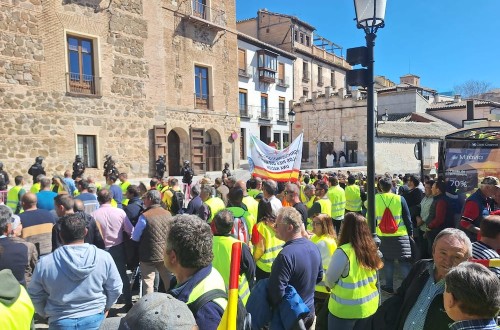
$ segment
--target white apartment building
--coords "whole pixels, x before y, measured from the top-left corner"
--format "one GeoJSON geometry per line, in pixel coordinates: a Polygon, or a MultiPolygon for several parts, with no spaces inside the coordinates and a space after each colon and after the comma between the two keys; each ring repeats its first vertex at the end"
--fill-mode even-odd
{"type": "Polygon", "coordinates": [[[239,98],[240,130],[240,156],[241,164],[245,164],[250,150],[250,136],[255,135],[261,140],[269,144],[273,141],[279,149],[285,147],[290,143],[290,124],[288,120],[289,105],[293,98],[293,64],[296,57],[294,55],[242,33],[238,33],[238,76],[239,98]]]}

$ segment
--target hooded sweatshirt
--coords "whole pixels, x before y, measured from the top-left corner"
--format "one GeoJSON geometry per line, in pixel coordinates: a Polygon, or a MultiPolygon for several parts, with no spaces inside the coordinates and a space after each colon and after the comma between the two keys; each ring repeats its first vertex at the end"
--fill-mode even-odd
{"type": "Polygon", "coordinates": [[[35,269],[28,291],[38,314],[49,318],[49,324],[54,321],[67,318],[79,318],[98,314],[110,309],[122,292],[122,282],[114,261],[109,253],[87,243],[74,245],[65,245],[57,249],[52,253],[40,259],[35,269]]]}

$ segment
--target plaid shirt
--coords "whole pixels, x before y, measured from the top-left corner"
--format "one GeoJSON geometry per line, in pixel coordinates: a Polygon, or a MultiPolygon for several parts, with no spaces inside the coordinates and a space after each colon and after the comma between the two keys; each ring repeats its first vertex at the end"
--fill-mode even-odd
{"type": "Polygon", "coordinates": [[[494,319],[478,319],[476,320],[457,321],[450,325],[450,329],[453,330],[491,330],[499,329],[494,319]]]}

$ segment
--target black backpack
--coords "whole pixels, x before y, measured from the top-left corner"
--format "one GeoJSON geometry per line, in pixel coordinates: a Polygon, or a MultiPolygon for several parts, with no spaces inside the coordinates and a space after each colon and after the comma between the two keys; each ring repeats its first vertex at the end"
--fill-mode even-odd
{"type": "Polygon", "coordinates": [[[172,202],[171,206],[170,211],[173,215],[179,214],[180,210],[182,210],[184,203],[184,194],[180,191],[174,191],[173,189],[169,189],[172,193],[172,202]]]}
{"type": "MultiPolygon", "coordinates": [[[[194,301],[188,304],[187,305],[193,314],[196,315],[200,308],[202,308],[205,304],[218,298],[228,299],[227,293],[224,291],[219,289],[215,289],[204,293],[194,301]]],[[[240,298],[238,298],[237,323],[237,330],[251,330],[251,314],[248,313],[243,303],[240,298]]]]}

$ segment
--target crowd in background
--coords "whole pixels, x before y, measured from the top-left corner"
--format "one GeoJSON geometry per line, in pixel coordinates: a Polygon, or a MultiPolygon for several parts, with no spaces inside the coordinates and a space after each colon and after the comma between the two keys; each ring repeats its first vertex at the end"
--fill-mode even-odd
{"type": "MultiPolygon", "coordinates": [[[[442,179],[426,177],[422,180],[416,175],[383,174],[376,178],[376,187],[368,187],[364,173],[304,171],[297,182],[277,182],[254,177],[247,181],[236,180],[226,165],[220,177],[213,181],[207,176],[195,183],[188,161],[184,166],[182,179],[171,177],[152,177],[148,186],[131,184],[126,173],[110,173],[102,186],[93,177],[73,176],[70,171],[52,178],[36,173],[32,187],[27,192],[23,176],[16,176],[0,208],[0,287],[8,283],[10,289],[0,295],[0,323],[2,329],[20,329],[32,326],[34,311],[54,329],[86,329],[165,326],[166,318],[149,316],[147,321],[141,321],[150,311],[148,298],[158,301],[164,313],[178,313],[186,323],[175,323],[178,328],[216,329],[226,308],[232,245],[236,242],[242,245],[238,292],[241,308],[251,313],[254,325],[286,328],[347,329],[387,328],[410,329],[439,329],[450,324],[461,330],[463,320],[477,320],[484,330],[493,325],[500,308],[500,268],[478,265],[458,266],[469,259],[499,259],[500,241],[500,185],[496,177],[483,177],[478,189],[468,196],[461,196],[442,179]],[[369,189],[375,193],[375,219],[365,219],[369,189]],[[121,319],[105,318],[116,301],[123,304],[121,319]],[[394,287],[394,273],[397,265],[404,280],[400,288],[394,287]],[[369,225],[374,220],[380,243],[378,248],[369,225]],[[143,298],[134,303],[133,292],[138,285],[143,298]],[[380,290],[392,296],[380,306],[380,290]]],[[[246,318],[238,315],[240,323],[246,318]]]]}

